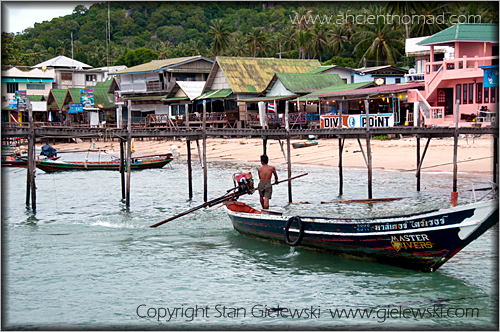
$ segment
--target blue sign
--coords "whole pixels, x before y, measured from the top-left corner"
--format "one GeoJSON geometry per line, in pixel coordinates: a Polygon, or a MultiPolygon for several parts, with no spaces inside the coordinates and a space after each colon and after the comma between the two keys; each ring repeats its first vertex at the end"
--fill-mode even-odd
{"type": "Polygon", "coordinates": [[[494,65],[490,66],[484,66],[478,67],[484,70],[483,82],[483,86],[486,87],[495,87],[499,85],[499,74],[498,69],[499,71],[499,66],[497,65],[494,65]]]}
{"type": "Polygon", "coordinates": [[[11,109],[17,109],[17,99],[9,99],[9,104],[8,108],[11,109]]]}
{"type": "Polygon", "coordinates": [[[83,112],[83,105],[80,103],[70,103],[69,113],[79,113],[83,112]]]}

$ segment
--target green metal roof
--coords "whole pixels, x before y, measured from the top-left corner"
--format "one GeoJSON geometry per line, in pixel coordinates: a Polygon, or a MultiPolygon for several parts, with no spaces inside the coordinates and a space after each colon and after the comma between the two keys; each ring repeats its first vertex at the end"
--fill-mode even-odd
{"type": "Polygon", "coordinates": [[[165,95],[150,95],[148,96],[123,96],[123,99],[126,100],[161,100],[167,96],[165,95]]]}
{"type": "MultiPolygon", "coordinates": [[[[308,60],[288,59],[264,58],[236,57],[230,57],[218,56],[216,59],[218,65],[222,70],[234,93],[260,93],[266,88],[275,73],[306,73],[321,66],[317,59],[308,60]]],[[[211,72],[211,76],[216,74],[211,72]]]]}
{"type": "Polygon", "coordinates": [[[207,61],[212,62],[212,60],[207,59],[198,55],[198,56],[185,57],[175,58],[160,60],[154,60],[150,62],[131,67],[123,70],[118,71],[111,73],[114,75],[126,74],[147,72],[151,72],[158,71],[166,67],[180,64],[185,62],[189,62],[195,60],[202,59],[207,61]]]}
{"type": "Polygon", "coordinates": [[[498,43],[499,39],[499,24],[456,24],[425,39],[416,44],[422,46],[428,46],[438,44],[442,44],[457,41],[486,42],[494,42],[498,43]]]}
{"type": "Polygon", "coordinates": [[[162,99],[162,101],[175,101],[184,100],[188,100],[190,99],[186,96],[184,97],[175,97],[162,99]]]}
{"type": "Polygon", "coordinates": [[[99,104],[103,105],[103,108],[113,108],[115,107],[114,102],[114,97],[113,95],[108,93],[109,88],[96,88],[95,86],[94,91],[94,104],[96,108],[99,104]]]}
{"type": "Polygon", "coordinates": [[[69,92],[72,98],[74,103],[80,103],[80,90],[83,90],[80,88],[68,88],[68,92],[69,92]]]}
{"type": "Polygon", "coordinates": [[[247,102],[252,102],[268,101],[281,100],[292,99],[297,98],[297,95],[290,95],[288,96],[283,96],[255,97],[251,98],[239,99],[236,101],[247,102]]]}
{"type": "Polygon", "coordinates": [[[323,88],[328,87],[335,85],[340,85],[345,84],[339,76],[338,74],[313,74],[307,73],[303,74],[283,73],[276,73],[277,78],[282,82],[286,89],[296,94],[309,93],[323,88]]]}
{"type": "Polygon", "coordinates": [[[311,95],[315,95],[334,92],[347,91],[362,88],[373,84],[373,82],[360,82],[358,83],[346,84],[340,85],[336,85],[324,88],[325,89],[318,90],[310,94],[306,95],[303,96],[299,98],[299,101],[314,101],[318,100],[318,97],[311,97],[311,95]]]}
{"type": "Polygon", "coordinates": [[[196,100],[210,99],[219,98],[224,98],[228,96],[232,93],[232,90],[230,89],[221,89],[217,90],[211,90],[207,92],[196,98],[196,100]]]}
{"type": "Polygon", "coordinates": [[[329,65],[331,66],[322,66],[318,68],[314,69],[309,72],[309,74],[316,74],[320,73],[329,69],[331,69],[335,67],[334,65],[329,65]]]}
{"type": "Polygon", "coordinates": [[[43,101],[41,100],[45,97],[42,95],[27,95],[27,98],[31,101],[43,101]]]}
{"type": "MultiPolygon", "coordinates": [[[[64,101],[67,91],[67,89],[51,89],[50,93],[49,91],[49,96],[47,100],[49,101],[50,96],[52,95],[57,105],[54,105],[60,109],[62,109],[64,101]]],[[[48,106],[55,106],[52,104],[48,106]]]]}

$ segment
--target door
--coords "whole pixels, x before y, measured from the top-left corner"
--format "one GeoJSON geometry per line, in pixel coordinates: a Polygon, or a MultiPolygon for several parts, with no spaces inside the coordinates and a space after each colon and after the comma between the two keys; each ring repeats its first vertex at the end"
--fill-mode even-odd
{"type": "Polygon", "coordinates": [[[452,88],[446,88],[446,100],[445,111],[445,115],[448,115],[453,114],[454,103],[453,101],[454,89],[452,88]]]}

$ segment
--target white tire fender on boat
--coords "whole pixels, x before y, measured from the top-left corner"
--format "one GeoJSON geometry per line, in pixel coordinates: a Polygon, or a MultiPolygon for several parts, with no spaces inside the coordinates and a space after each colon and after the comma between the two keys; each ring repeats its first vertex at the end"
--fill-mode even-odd
{"type": "Polygon", "coordinates": [[[291,246],[299,246],[304,236],[304,224],[299,216],[295,216],[288,219],[286,225],[285,223],[284,232],[284,238],[286,243],[291,246]],[[299,233],[295,241],[291,241],[289,235],[290,225],[295,221],[297,221],[299,230],[299,233]]]}

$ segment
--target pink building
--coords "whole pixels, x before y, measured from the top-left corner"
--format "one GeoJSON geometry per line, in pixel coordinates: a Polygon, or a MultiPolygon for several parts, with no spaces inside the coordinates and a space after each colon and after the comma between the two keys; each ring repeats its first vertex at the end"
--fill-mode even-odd
{"type": "Polygon", "coordinates": [[[458,107],[458,114],[459,126],[470,126],[482,122],[483,126],[491,125],[497,113],[498,93],[498,86],[489,86],[483,83],[484,70],[480,67],[498,65],[499,40],[498,35],[499,24],[457,24],[421,41],[418,45],[423,46],[430,46],[430,59],[425,64],[424,78],[425,84],[425,91],[408,90],[408,102],[414,102],[415,116],[419,116],[424,126],[455,126],[458,107]],[[435,61],[434,48],[439,46],[449,46],[454,48],[454,58],[435,61]]]}

